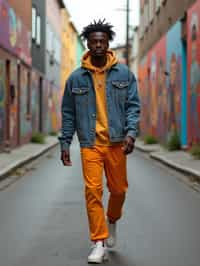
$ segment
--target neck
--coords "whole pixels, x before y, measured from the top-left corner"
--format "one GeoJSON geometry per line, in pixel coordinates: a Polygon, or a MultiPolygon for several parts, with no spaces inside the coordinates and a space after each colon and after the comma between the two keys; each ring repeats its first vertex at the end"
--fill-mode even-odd
{"type": "Polygon", "coordinates": [[[91,57],[91,62],[93,66],[97,67],[101,67],[105,66],[107,61],[107,57],[105,56],[101,56],[103,57],[91,57]]]}

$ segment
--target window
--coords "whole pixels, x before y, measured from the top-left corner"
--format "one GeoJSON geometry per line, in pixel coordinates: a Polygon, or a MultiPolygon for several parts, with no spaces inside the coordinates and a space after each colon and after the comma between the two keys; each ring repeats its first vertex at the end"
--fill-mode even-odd
{"type": "Polygon", "coordinates": [[[36,8],[34,7],[32,7],[32,39],[35,40],[36,38],[36,8]]]}
{"type": "Polygon", "coordinates": [[[38,14],[37,19],[37,24],[36,39],[36,44],[39,45],[41,44],[41,18],[38,14]]]}

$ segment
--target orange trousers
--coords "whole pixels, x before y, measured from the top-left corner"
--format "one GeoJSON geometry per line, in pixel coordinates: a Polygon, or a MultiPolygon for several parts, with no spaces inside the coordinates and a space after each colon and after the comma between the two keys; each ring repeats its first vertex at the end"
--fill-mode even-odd
{"type": "Polygon", "coordinates": [[[107,180],[107,186],[110,193],[108,204],[107,215],[108,219],[112,222],[116,221],[121,217],[123,204],[125,200],[125,197],[128,186],[127,178],[126,161],[126,157],[122,150],[122,145],[117,145],[115,146],[95,146],[91,148],[81,148],[81,155],[83,172],[85,184],[85,191],[86,205],[88,217],[90,233],[90,239],[93,241],[102,240],[108,238],[109,234],[107,226],[103,203],[102,204],[103,186],[103,170],[105,171],[105,175],[107,180]]]}

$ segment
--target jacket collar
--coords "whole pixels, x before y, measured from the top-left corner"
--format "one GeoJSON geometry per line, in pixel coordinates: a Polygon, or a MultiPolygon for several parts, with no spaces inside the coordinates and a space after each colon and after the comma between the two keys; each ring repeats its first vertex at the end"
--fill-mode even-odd
{"type": "MultiPolygon", "coordinates": [[[[80,70],[81,70],[81,74],[84,75],[92,72],[89,71],[91,70],[89,70],[85,68],[81,67],[80,70]]],[[[118,63],[114,65],[107,71],[113,70],[117,70],[118,72],[119,68],[120,68],[118,63]]]]}

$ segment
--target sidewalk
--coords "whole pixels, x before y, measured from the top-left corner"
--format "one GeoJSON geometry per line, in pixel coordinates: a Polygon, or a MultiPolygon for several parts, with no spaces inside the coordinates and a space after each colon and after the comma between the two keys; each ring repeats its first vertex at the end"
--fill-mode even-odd
{"type": "Polygon", "coordinates": [[[32,143],[26,144],[20,147],[13,150],[9,153],[0,153],[0,181],[15,169],[35,159],[52,148],[58,144],[58,142],[57,137],[55,137],[49,136],[45,138],[46,143],[44,144],[34,144],[32,143]]]}
{"type": "Polygon", "coordinates": [[[175,151],[171,152],[166,150],[159,145],[145,145],[142,140],[137,140],[135,145],[137,150],[148,153],[150,157],[154,159],[159,161],[164,164],[187,175],[191,175],[200,179],[200,160],[194,159],[189,153],[182,151],[175,151]]]}
{"type": "MultiPolygon", "coordinates": [[[[137,140],[135,145],[137,149],[143,152],[148,153],[151,158],[155,159],[168,166],[185,174],[197,177],[200,179],[200,161],[193,158],[189,153],[182,151],[175,151],[171,152],[164,149],[159,145],[145,145],[141,140],[137,140]]],[[[15,169],[25,164],[38,157],[44,153],[58,144],[57,137],[47,136],[45,144],[35,144],[31,143],[27,144],[15,149],[9,153],[0,153],[0,181],[5,177],[11,172],[15,169]]]]}

